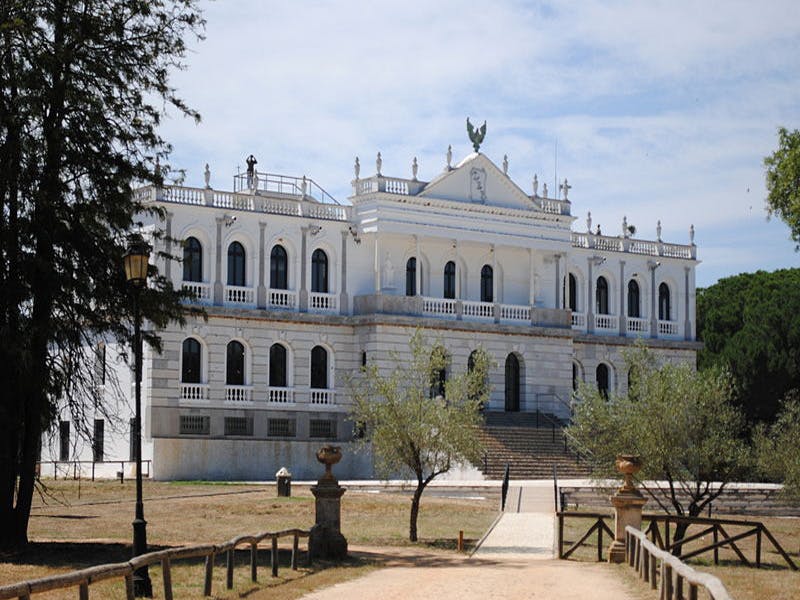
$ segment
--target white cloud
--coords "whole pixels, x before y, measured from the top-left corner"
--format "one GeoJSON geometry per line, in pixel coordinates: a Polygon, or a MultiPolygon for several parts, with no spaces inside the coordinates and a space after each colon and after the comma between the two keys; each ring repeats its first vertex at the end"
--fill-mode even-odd
{"type": "Polygon", "coordinates": [[[175,84],[204,117],[199,127],[184,119],[168,120],[163,133],[175,144],[174,163],[189,170],[189,183],[200,184],[203,163],[210,162],[215,186],[226,188],[245,155],[254,152],[263,170],[310,176],[341,200],[348,195],[354,156],[359,155],[365,172],[371,172],[376,151],[382,150],[385,173],[408,176],[412,157],[418,156],[421,178],[432,178],[441,171],[448,143],[457,159],[471,151],[464,130],[464,119],[487,120],[489,133],[482,150],[497,163],[508,153],[512,177],[527,191],[534,172],[553,186],[555,143],[558,139],[558,177],[570,177],[574,212],[582,222],[589,209],[605,231],[615,231],[624,214],[644,236],[653,237],[656,219],[663,220],[665,238],[685,241],[690,222],[698,228],[698,241],[720,250],[713,262],[713,273],[738,272],[741,263],[790,264],[796,257],[785,237],[766,247],[761,240],[751,248],[727,241],[725,233],[746,223],[756,239],[783,226],[764,224],[762,158],[774,148],[776,126],[799,127],[800,30],[794,2],[624,2],[590,1],[550,3],[506,0],[477,4],[454,0],[439,2],[260,2],[244,0],[207,4],[207,38],[189,58],[190,70],[176,75],[175,84]]]}

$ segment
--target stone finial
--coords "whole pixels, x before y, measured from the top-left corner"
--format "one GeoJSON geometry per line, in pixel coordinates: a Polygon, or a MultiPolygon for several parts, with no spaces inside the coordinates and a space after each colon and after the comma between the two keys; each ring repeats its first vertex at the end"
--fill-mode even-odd
{"type": "Polygon", "coordinates": [[[254,172],[252,176],[251,183],[251,189],[254,191],[258,190],[259,182],[259,177],[258,172],[254,172]]]}
{"type": "Polygon", "coordinates": [[[452,169],[452,146],[448,144],[448,147],[446,155],[446,160],[447,162],[446,167],[448,171],[452,169]]]}
{"type": "Polygon", "coordinates": [[[689,237],[690,245],[694,245],[695,231],[694,225],[692,224],[691,223],[689,230],[689,237]]]}
{"type": "Polygon", "coordinates": [[[305,198],[307,193],[307,179],[305,175],[303,175],[301,182],[301,196],[305,198]]]}
{"type": "Polygon", "coordinates": [[[565,178],[563,183],[560,185],[560,189],[563,193],[563,197],[565,201],[568,201],[568,196],[569,190],[572,186],[568,184],[568,182],[567,178],[565,178]]]}
{"type": "Polygon", "coordinates": [[[592,218],[590,210],[587,214],[586,224],[587,226],[587,232],[591,233],[592,223],[592,218]]]}
{"type": "Polygon", "coordinates": [[[543,186],[543,198],[547,199],[548,197],[548,190],[547,183],[544,183],[543,186]]]}
{"type": "Polygon", "coordinates": [[[656,232],[657,236],[657,241],[662,241],[662,227],[661,222],[659,219],[657,222],[656,232]]]}
{"type": "Polygon", "coordinates": [[[537,174],[534,174],[533,181],[532,180],[533,191],[533,195],[535,198],[538,194],[538,184],[539,186],[538,178],[537,174]]]}
{"type": "Polygon", "coordinates": [[[355,179],[358,180],[360,175],[360,163],[359,158],[357,155],[355,158],[354,167],[355,179]]]}
{"type": "Polygon", "coordinates": [[[630,232],[629,232],[628,228],[627,217],[623,215],[622,227],[622,231],[623,237],[629,237],[630,232]]]}
{"type": "Polygon", "coordinates": [[[503,163],[502,163],[504,175],[508,176],[508,171],[509,163],[507,154],[505,154],[503,158],[503,163]]]}
{"type": "Polygon", "coordinates": [[[418,164],[417,157],[414,157],[412,163],[412,180],[417,181],[418,168],[418,164]]]}
{"type": "Polygon", "coordinates": [[[382,159],[381,152],[377,152],[376,164],[376,168],[377,176],[381,176],[382,163],[382,159]]]}
{"type": "Polygon", "coordinates": [[[210,189],[210,183],[211,173],[210,168],[208,163],[205,164],[204,175],[204,180],[206,189],[210,189]]]}

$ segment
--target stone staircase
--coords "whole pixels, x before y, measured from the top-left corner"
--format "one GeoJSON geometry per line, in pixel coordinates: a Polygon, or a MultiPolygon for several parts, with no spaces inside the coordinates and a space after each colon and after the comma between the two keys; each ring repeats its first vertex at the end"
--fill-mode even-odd
{"type": "Polygon", "coordinates": [[[487,479],[503,479],[505,464],[509,465],[509,474],[511,479],[552,479],[555,464],[558,478],[586,478],[589,474],[588,468],[577,460],[574,454],[565,450],[564,437],[559,422],[548,415],[532,413],[493,413],[485,414],[486,424],[482,427],[480,435],[486,451],[481,470],[487,479]]]}

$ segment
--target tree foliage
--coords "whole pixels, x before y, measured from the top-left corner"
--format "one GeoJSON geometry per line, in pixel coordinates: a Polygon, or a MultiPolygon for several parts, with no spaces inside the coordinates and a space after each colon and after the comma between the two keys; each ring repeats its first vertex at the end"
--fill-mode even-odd
{"type": "Polygon", "coordinates": [[[454,465],[466,461],[476,463],[482,458],[482,447],[477,434],[481,419],[480,407],[489,399],[488,373],[491,360],[485,351],[478,349],[473,355],[472,368],[461,374],[452,374],[449,354],[441,343],[428,344],[419,329],[409,340],[409,355],[392,355],[393,367],[387,372],[373,363],[363,368],[361,376],[351,382],[354,402],[351,419],[365,426],[367,434],[362,443],[372,449],[376,462],[376,469],[384,476],[400,475],[412,477],[418,482],[411,503],[409,540],[417,541],[417,519],[421,496],[426,486],[436,477],[450,470],[454,465]],[[444,395],[439,395],[439,373],[444,370],[448,373],[444,388],[444,395]]]}
{"type": "Polygon", "coordinates": [[[800,451],[798,451],[798,440],[800,440],[800,391],[795,390],[786,395],[777,419],[771,426],[763,425],[757,429],[754,439],[759,470],[764,476],[775,481],[783,482],[785,494],[800,501],[800,451]]]}
{"type": "Polygon", "coordinates": [[[780,399],[791,389],[800,389],[800,269],[785,269],[770,273],[762,271],[721,279],[715,284],[698,292],[697,302],[698,336],[705,344],[698,354],[698,364],[701,369],[713,366],[728,368],[736,381],[739,401],[748,419],[753,422],[774,420],[780,399]]]}
{"type": "MultiPolygon", "coordinates": [[[[732,401],[733,393],[730,375],[721,369],[697,371],[689,364],[659,364],[648,350],[640,347],[626,354],[626,363],[637,373],[627,394],[613,394],[607,399],[592,386],[585,385],[579,390],[580,400],[576,407],[574,423],[567,431],[575,449],[586,451],[591,455],[593,474],[599,477],[619,477],[615,470],[615,456],[622,454],[634,454],[642,457],[643,467],[639,476],[652,500],[665,511],[679,515],[696,516],[721,493],[726,485],[746,470],[749,463],[749,448],[741,437],[743,422],[741,414],[732,401]]],[[[685,530],[678,529],[675,539],[680,541],[685,530]]]]}
{"type": "MultiPolygon", "coordinates": [[[[158,126],[167,105],[196,118],[169,86],[169,74],[181,66],[186,34],[200,34],[203,24],[192,0],[96,0],[92,2],[70,2],[66,0],[8,0],[0,3],[0,288],[0,375],[4,388],[0,403],[0,547],[18,547],[26,542],[36,460],[42,435],[65,402],[74,410],[96,397],[89,388],[91,364],[84,349],[99,337],[128,343],[131,319],[130,297],[121,267],[128,232],[138,211],[146,209],[131,198],[132,182],[160,183],[163,175],[157,161],[166,159],[170,149],[158,134],[158,126]]],[[[154,276],[141,298],[142,313],[156,328],[181,317],[179,296],[166,279],[154,276]]]]}
{"type": "Polygon", "coordinates": [[[796,250],[800,248],[800,130],[789,131],[782,126],[778,131],[778,149],[771,155],[764,158],[764,165],[766,169],[767,208],[770,215],[775,214],[789,226],[792,239],[797,243],[796,250]]]}

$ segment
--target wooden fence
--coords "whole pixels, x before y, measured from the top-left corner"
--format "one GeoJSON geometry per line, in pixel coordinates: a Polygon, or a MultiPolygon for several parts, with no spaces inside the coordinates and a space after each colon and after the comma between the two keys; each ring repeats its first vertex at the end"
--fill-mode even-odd
{"type": "MultiPolygon", "coordinates": [[[[289,529],[276,532],[264,532],[254,535],[242,535],[218,545],[194,545],[143,554],[123,563],[101,565],[63,574],[25,581],[0,587],[0,600],[12,599],[29,600],[31,595],[56,589],[79,587],[79,600],[89,600],[89,585],[105,580],[120,577],[124,578],[127,598],[134,600],[133,573],[142,567],[161,564],[165,600],[172,600],[171,563],[176,559],[205,558],[204,595],[211,596],[214,561],[217,555],[226,554],[226,588],[233,589],[234,553],[237,546],[250,545],[250,575],[253,582],[257,582],[257,545],[269,537],[271,541],[271,573],[274,578],[278,575],[278,538],[292,537],[291,569],[297,570],[299,538],[309,538],[310,530],[289,529]]],[[[307,558],[310,565],[311,555],[307,551],[307,558]]]]}
{"type": "Polygon", "coordinates": [[[704,587],[712,600],[733,600],[720,580],[711,574],[698,572],[684,563],[680,559],[665,551],[658,548],[655,544],[648,540],[644,532],[628,525],[626,529],[626,559],[629,566],[635,568],[640,578],[649,583],[651,589],[660,588],[660,599],[665,600],[697,600],[699,587],[704,587]]]}
{"type": "Polygon", "coordinates": [[[597,532],[597,561],[603,561],[604,557],[603,536],[604,532],[608,534],[610,540],[614,540],[614,532],[605,522],[606,519],[613,520],[613,517],[605,513],[593,513],[562,511],[557,512],[558,524],[558,538],[557,543],[559,559],[566,559],[582,545],[595,532],[597,532]],[[573,518],[594,520],[594,522],[584,534],[566,550],[563,549],[564,541],[564,524],[565,518],[573,518]]]}

